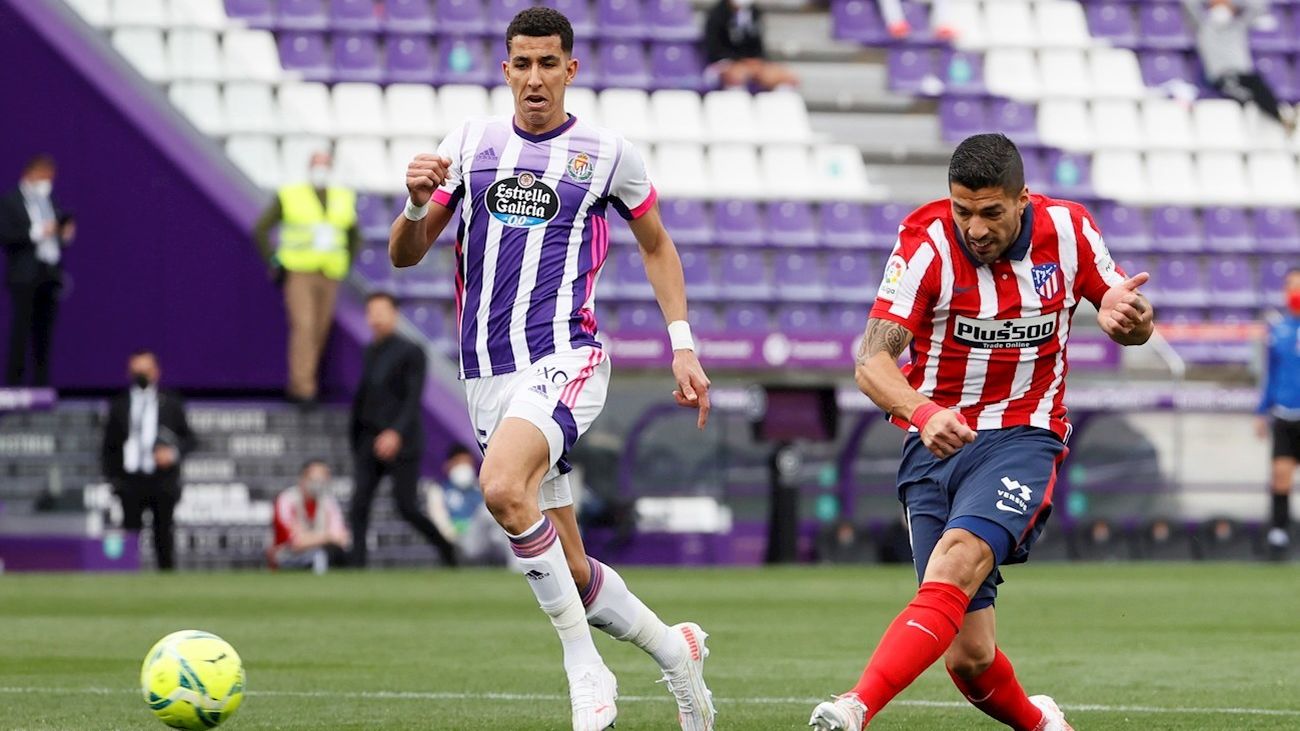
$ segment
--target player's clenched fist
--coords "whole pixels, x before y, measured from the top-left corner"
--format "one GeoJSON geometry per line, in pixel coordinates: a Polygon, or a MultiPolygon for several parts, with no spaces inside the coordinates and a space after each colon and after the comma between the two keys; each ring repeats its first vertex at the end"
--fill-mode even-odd
{"type": "Polygon", "coordinates": [[[932,401],[916,409],[911,420],[917,426],[922,442],[933,454],[941,459],[946,459],[954,454],[967,444],[975,441],[977,433],[969,427],[967,422],[961,414],[938,406],[932,401]]]}
{"type": "Polygon", "coordinates": [[[446,179],[451,163],[451,159],[433,154],[418,154],[408,165],[406,176],[406,185],[412,203],[416,206],[422,206],[429,202],[434,192],[446,179]]]}

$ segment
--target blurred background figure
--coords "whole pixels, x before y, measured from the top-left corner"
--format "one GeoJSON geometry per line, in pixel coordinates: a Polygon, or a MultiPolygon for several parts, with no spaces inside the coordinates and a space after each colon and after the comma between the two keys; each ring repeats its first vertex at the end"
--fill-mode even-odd
{"type": "Polygon", "coordinates": [[[45,387],[49,382],[49,356],[53,327],[63,280],[61,261],[62,248],[70,244],[75,235],[75,222],[52,200],[52,189],[56,171],[54,159],[48,155],[38,155],[30,160],[24,168],[18,186],[0,199],[0,240],[8,259],[7,281],[11,294],[12,312],[5,383],[12,386],[22,385],[26,371],[28,346],[31,345],[32,385],[45,387]]]}
{"type": "Polygon", "coordinates": [[[342,512],[336,499],[329,492],[331,472],[327,463],[320,459],[311,459],[303,465],[296,485],[281,492],[276,498],[273,518],[274,544],[268,551],[268,560],[272,569],[310,569],[319,575],[332,567],[346,566],[351,537],[344,523],[342,512]]]}
{"type": "Polygon", "coordinates": [[[1267,539],[1270,555],[1275,560],[1285,558],[1290,544],[1290,498],[1297,462],[1300,458],[1300,268],[1292,268],[1285,277],[1286,310],[1270,325],[1265,382],[1259,410],[1259,432],[1261,437],[1272,435],[1271,488],[1271,521],[1267,539]]]}
{"type": "Polygon", "coordinates": [[[503,565],[513,561],[513,553],[509,548],[509,538],[499,528],[487,508],[479,485],[477,464],[470,450],[463,445],[456,444],[449,451],[443,469],[446,479],[431,489],[428,496],[429,514],[442,533],[454,539],[461,560],[470,565],[503,565]]]}
{"type": "Polygon", "coordinates": [[[426,374],[426,355],[421,347],[397,334],[398,312],[396,300],[386,293],[372,293],[366,300],[366,316],[373,338],[364,355],[364,371],[353,401],[350,424],[350,439],[354,460],[354,489],[349,511],[353,543],[353,563],[363,567],[367,559],[366,537],[372,503],[380,481],[385,475],[391,478],[394,501],[401,517],[424,536],[438,551],[444,565],[457,565],[455,548],[419,508],[418,485],[424,446],[424,430],[421,422],[422,398],[426,374]]]}
{"type": "Polygon", "coordinates": [[[354,191],[332,183],[332,155],[322,151],[311,155],[308,180],[283,186],[255,225],[255,238],[259,249],[270,264],[274,277],[282,283],[289,328],[287,398],[310,407],[316,402],[318,387],[318,365],[332,325],[339,282],[346,277],[361,239],[357,221],[356,195],[354,191]],[[271,230],[279,225],[279,247],[272,246],[271,230]]]}
{"type": "MultiPolygon", "coordinates": [[[[885,21],[890,35],[900,39],[909,37],[913,29],[904,12],[901,0],[878,0],[881,14],[885,21]]],[[[957,36],[956,29],[941,22],[936,22],[934,28],[934,36],[941,40],[952,40],[957,36]]],[[[944,0],[931,0],[931,16],[936,19],[943,18],[943,8],[944,0]]]]}
{"type": "Polygon", "coordinates": [[[142,349],[130,357],[127,370],[132,384],[111,402],[105,427],[101,452],[101,468],[121,502],[124,529],[136,534],[143,529],[143,514],[146,508],[151,512],[153,540],[159,570],[174,569],[174,510],[181,497],[180,474],[181,461],[195,446],[196,440],[187,420],[184,401],[179,394],[159,387],[161,372],[155,353],[142,349]]]}
{"type": "Polygon", "coordinates": [[[1290,135],[1296,127],[1294,108],[1280,103],[1273,87],[1257,70],[1250,48],[1250,29],[1259,23],[1276,25],[1277,21],[1268,15],[1269,5],[1267,0],[1182,0],[1196,30],[1196,47],[1208,80],[1221,93],[1244,104],[1253,101],[1262,112],[1279,122],[1290,135]]]}
{"type": "Polygon", "coordinates": [[[743,88],[752,86],[760,90],[770,90],[781,87],[795,87],[800,81],[788,67],[767,60],[763,37],[763,12],[750,0],[718,0],[707,15],[704,37],[708,67],[705,74],[715,76],[725,88],[743,88]]]}

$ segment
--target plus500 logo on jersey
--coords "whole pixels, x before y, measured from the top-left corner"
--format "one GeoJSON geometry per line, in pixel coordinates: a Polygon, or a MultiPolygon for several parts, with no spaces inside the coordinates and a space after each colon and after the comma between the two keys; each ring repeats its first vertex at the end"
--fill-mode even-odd
{"type": "Polygon", "coordinates": [[[506,226],[528,228],[543,225],[555,218],[561,208],[558,193],[531,172],[523,172],[516,177],[504,179],[496,182],[489,188],[486,197],[487,208],[494,217],[506,226]]]}
{"type": "Polygon", "coordinates": [[[956,317],[954,335],[955,341],[973,348],[995,349],[1037,347],[1047,342],[1055,335],[1057,326],[1056,317],[1053,313],[1039,316],[997,320],[983,320],[960,316],[956,317]]]}

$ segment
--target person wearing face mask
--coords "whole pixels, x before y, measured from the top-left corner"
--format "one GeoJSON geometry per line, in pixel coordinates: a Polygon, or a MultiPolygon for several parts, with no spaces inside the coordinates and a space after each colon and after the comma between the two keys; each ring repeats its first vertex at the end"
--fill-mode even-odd
{"type": "Polygon", "coordinates": [[[32,385],[45,387],[49,382],[49,356],[53,327],[62,285],[62,251],[75,237],[75,221],[53,202],[52,193],[56,168],[52,157],[40,154],[25,166],[18,187],[0,198],[0,243],[8,257],[7,280],[11,295],[12,311],[5,382],[9,386],[22,385],[27,364],[29,341],[32,353],[32,385]]]}
{"type": "Polygon", "coordinates": [[[450,449],[442,468],[447,478],[429,492],[428,499],[430,517],[444,534],[454,537],[461,559],[470,564],[479,565],[497,565],[508,564],[513,555],[509,548],[509,541],[497,525],[484,501],[478,479],[478,467],[473,455],[464,445],[457,444],[450,449]]]}
{"type": "Polygon", "coordinates": [[[704,39],[708,66],[705,74],[716,79],[726,88],[743,88],[753,85],[763,90],[771,90],[780,87],[796,87],[799,82],[798,77],[787,67],[767,60],[763,37],[763,14],[752,0],[719,0],[708,13],[705,24],[704,39]]]}
{"type": "Polygon", "coordinates": [[[329,491],[331,472],[328,464],[322,459],[314,458],[303,463],[297,485],[281,492],[275,500],[273,521],[274,543],[267,553],[268,561],[272,569],[311,569],[316,573],[324,573],[328,568],[346,566],[351,537],[345,525],[341,509],[337,501],[329,491]]]}
{"type": "Polygon", "coordinates": [[[318,366],[332,323],[339,282],[345,278],[359,246],[360,234],[357,223],[356,196],[353,191],[332,182],[332,155],[323,151],[313,154],[310,160],[308,180],[284,186],[259,219],[254,232],[259,249],[271,268],[275,281],[282,282],[289,328],[287,399],[308,406],[315,404],[318,389],[317,374],[318,366]],[[279,246],[271,246],[271,230],[279,225],[279,246]]]}
{"type": "Polygon", "coordinates": [[[1267,539],[1270,559],[1280,560],[1285,558],[1289,549],[1291,524],[1290,499],[1297,463],[1300,458],[1300,266],[1290,270],[1284,279],[1286,312],[1273,319],[1268,335],[1265,380],[1259,409],[1258,432],[1261,438],[1272,436],[1271,487],[1271,521],[1267,539]]]}
{"type": "Polygon", "coordinates": [[[1280,102],[1271,85],[1257,70],[1250,49],[1250,29],[1255,25],[1272,23],[1276,28],[1277,19],[1269,15],[1269,3],[1265,0],[1182,0],[1186,13],[1196,28],[1196,45],[1207,79],[1222,94],[1243,104],[1253,101],[1263,113],[1277,121],[1289,135],[1296,130],[1295,109],[1280,102]]]}
{"type": "Polygon", "coordinates": [[[143,529],[143,513],[147,509],[151,512],[153,540],[158,568],[170,571],[175,566],[173,512],[181,497],[180,466],[183,459],[196,445],[196,439],[187,421],[184,402],[178,393],[158,388],[161,372],[156,356],[149,350],[140,350],[131,355],[128,365],[131,386],[110,402],[101,451],[101,468],[121,502],[124,530],[137,533],[143,529]]]}

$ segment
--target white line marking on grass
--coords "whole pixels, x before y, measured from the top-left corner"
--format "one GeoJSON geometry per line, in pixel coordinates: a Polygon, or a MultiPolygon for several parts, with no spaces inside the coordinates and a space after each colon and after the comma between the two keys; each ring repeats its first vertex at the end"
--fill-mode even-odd
{"type": "MultiPolygon", "coordinates": [[[[467,701],[488,700],[512,702],[567,701],[567,695],[547,694],[394,691],[296,691],[254,690],[247,693],[256,697],[292,697],[376,700],[462,700],[467,701]]],[[[1064,703],[1061,708],[1075,711],[1156,714],[1202,714],[1300,717],[1300,710],[1241,707],[1208,708],[1204,707],[1167,707],[1073,703],[1064,703]]],[[[25,694],[78,693],[99,695],[138,694],[136,690],[97,687],[77,688],[0,687],[0,694],[19,695],[25,694]]],[[[799,697],[715,698],[715,702],[726,704],[767,705],[814,705],[826,699],[799,697]]],[[[967,708],[967,703],[950,701],[910,700],[894,700],[891,705],[925,708],[967,708]]],[[[634,696],[620,695],[618,700],[628,702],[673,702],[672,696],[634,696]]]]}

